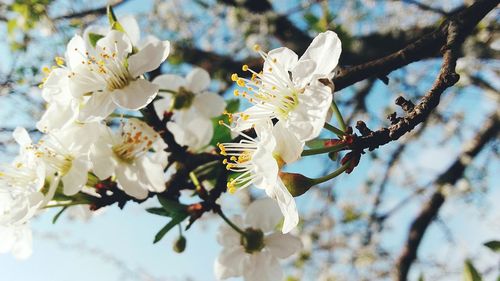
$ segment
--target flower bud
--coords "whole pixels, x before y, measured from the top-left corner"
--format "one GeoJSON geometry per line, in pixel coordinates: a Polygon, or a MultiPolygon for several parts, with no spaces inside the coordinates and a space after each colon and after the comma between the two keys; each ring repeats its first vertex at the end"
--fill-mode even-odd
{"type": "Polygon", "coordinates": [[[186,246],[186,242],[187,242],[185,237],[181,235],[175,242],[173,246],[173,250],[178,253],[182,253],[185,250],[186,246]]]}
{"type": "Polygon", "coordinates": [[[280,172],[280,177],[287,188],[291,195],[295,197],[299,196],[303,194],[307,191],[313,186],[314,186],[314,182],[313,179],[307,177],[301,174],[296,173],[292,173],[280,172]]]}

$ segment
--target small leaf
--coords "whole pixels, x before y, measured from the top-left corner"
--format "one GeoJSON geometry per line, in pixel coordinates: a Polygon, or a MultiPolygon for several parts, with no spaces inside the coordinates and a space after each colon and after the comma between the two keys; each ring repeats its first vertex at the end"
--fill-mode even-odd
{"type": "Polygon", "coordinates": [[[56,214],[52,220],[52,223],[55,224],[64,211],[69,207],[67,206],[64,207],[56,214]]]}
{"type": "Polygon", "coordinates": [[[234,113],[238,111],[240,106],[240,100],[238,99],[231,99],[227,101],[226,111],[230,113],[234,113]]]}
{"type": "Polygon", "coordinates": [[[153,243],[157,243],[158,242],[175,226],[180,223],[189,216],[187,212],[184,213],[177,213],[176,215],[172,216],[172,220],[161,229],[155,236],[153,243]]]}
{"type": "Polygon", "coordinates": [[[160,196],[158,196],[158,199],[164,210],[170,214],[170,216],[172,216],[176,213],[186,213],[187,205],[180,204],[180,203],[175,201],[164,198],[160,196]]]}
{"type": "Polygon", "coordinates": [[[89,33],[88,36],[88,38],[92,47],[95,47],[98,40],[104,37],[104,36],[99,34],[93,33],[89,33]]]}
{"type": "Polygon", "coordinates": [[[331,140],[329,139],[312,139],[314,140],[307,141],[306,144],[309,148],[314,149],[321,148],[325,147],[325,142],[331,140]]]}
{"type": "Polygon", "coordinates": [[[146,209],[146,211],[152,214],[163,216],[165,216],[170,217],[171,215],[172,214],[164,209],[165,208],[159,207],[152,207],[154,208],[150,208],[146,209]]]}
{"type": "Polygon", "coordinates": [[[500,250],[500,241],[494,240],[484,243],[484,246],[488,247],[491,250],[495,252],[499,252],[500,250]]]}
{"type": "Polygon", "coordinates": [[[465,266],[463,274],[464,278],[462,279],[465,281],[482,281],[482,277],[473,265],[471,260],[467,259],[465,262],[465,266]]]}
{"type": "Polygon", "coordinates": [[[107,15],[111,28],[111,29],[116,30],[123,32],[125,32],[125,31],[121,24],[119,23],[115,14],[112,7],[108,5],[107,10],[107,15]]]}

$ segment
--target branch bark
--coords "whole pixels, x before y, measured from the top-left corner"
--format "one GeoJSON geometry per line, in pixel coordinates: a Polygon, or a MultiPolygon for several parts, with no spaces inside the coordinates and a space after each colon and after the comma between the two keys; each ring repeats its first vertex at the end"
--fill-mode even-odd
{"type": "Polygon", "coordinates": [[[445,171],[435,180],[434,184],[438,190],[433,194],[428,202],[424,204],[419,214],[411,225],[407,240],[402,252],[397,262],[396,276],[396,280],[403,281],[407,280],[408,273],[413,263],[417,257],[417,252],[423,237],[428,227],[437,215],[445,200],[445,195],[441,192],[440,188],[445,185],[453,185],[461,178],[462,178],[467,167],[471,161],[486,145],[490,141],[496,138],[500,131],[500,111],[496,111],[490,118],[479,133],[468,143],[464,147],[462,151],[450,167],[445,171]]]}

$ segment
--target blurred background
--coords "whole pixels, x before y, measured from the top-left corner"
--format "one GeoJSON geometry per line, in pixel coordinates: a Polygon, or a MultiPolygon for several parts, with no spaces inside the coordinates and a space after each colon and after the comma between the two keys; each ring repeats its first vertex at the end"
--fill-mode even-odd
{"type": "MultiPolygon", "coordinates": [[[[418,259],[410,271],[409,280],[459,280],[464,272],[464,261],[469,258],[484,280],[500,280],[500,255],[482,244],[500,238],[500,166],[498,137],[479,146],[479,153],[465,162],[465,171],[451,181],[442,181],[451,165],[460,158],[462,149],[486,126],[491,125],[490,118],[498,109],[500,80],[500,58],[499,9],[494,9],[478,26],[465,43],[457,67],[461,80],[445,93],[440,104],[427,121],[399,140],[363,155],[360,165],[349,175],[344,175],[296,199],[303,222],[296,234],[301,236],[305,246],[302,252],[285,261],[287,280],[389,280],[406,242],[410,226],[437,193],[446,198],[436,218],[426,231],[418,251],[418,259]]],[[[140,24],[142,36],[153,35],[173,43],[173,51],[159,72],[185,75],[194,65],[209,71],[213,79],[211,89],[230,98],[232,91],[230,75],[246,63],[258,69],[261,60],[251,49],[257,42],[265,51],[284,45],[301,54],[317,33],[332,29],[341,37],[343,50],[340,65],[345,68],[392,53],[437,27],[443,19],[470,5],[474,1],[383,0],[317,1],[217,0],[125,0],[121,1],[43,0],[0,0],[0,153],[2,162],[9,162],[18,150],[10,135],[17,125],[26,127],[34,138],[40,137],[34,126],[44,109],[38,85],[43,78],[42,67],[54,65],[54,56],[64,56],[67,41],[90,24],[108,25],[104,12],[107,4],[113,5],[118,18],[133,15],[140,24]]],[[[49,210],[34,221],[34,255],[26,261],[18,261],[8,255],[0,255],[0,280],[16,281],[37,280],[63,281],[68,280],[213,280],[213,262],[220,250],[214,238],[221,219],[206,215],[185,233],[188,245],[184,253],[178,254],[171,250],[178,233],[172,231],[158,244],[152,245],[154,235],[165,223],[165,219],[145,213],[144,208],[159,205],[154,199],[139,205],[131,202],[122,210],[113,205],[88,218],[69,211],[54,225],[51,220],[58,210],[49,210]]],[[[336,93],[335,97],[350,126],[362,119],[372,129],[388,126],[387,114],[397,110],[393,100],[400,95],[415,102],[428,91],[439,71],[441,59],[431,57],[390,73],[388,85],[379,79],[368,79],[336,93]]],[[[333,170],[337,164],[326,157],[309,157],[289,169],[311,176],[319,176],[333,170]]],[[[234,195],[224,194],[222,199],[227,213],[238,214],[254,198],[263,196],[248,189],[234,195]]]]}

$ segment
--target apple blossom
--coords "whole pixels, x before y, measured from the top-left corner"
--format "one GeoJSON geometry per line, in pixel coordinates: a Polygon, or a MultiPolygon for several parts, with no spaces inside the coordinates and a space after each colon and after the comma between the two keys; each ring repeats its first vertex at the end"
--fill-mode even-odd
{"type": "Polygon", "coordinates": [[[99,179],[103,180],[113,176],[115,177],[119,187],[129,195],[139,199],[144,199],[148,196],[148,191],[161,192],[165,189],[164,178],[164,171],[167,161],[167,156],[165,151],[166,145],[157,133],[147,124],[137,119],[132,118],[127,120],[121,127],[119,132],[115,133],[108,128],[102,132],[97,141],[93,144],[89,155],[93,165],[93,172],[99,179]]]}
{"type": "Polygon", "coordinates": [[[240,217],[236,217],[232,222],[245,231],[245,236],[226,225],[221,225],[217,238],[218,243],[224,248],[216,260],[214,265],[214,269],[217,279],[226,279],[232,277],[243,276],[245,281],[274,281],[283,279],[283,273],[279,263],[278,259],[286,258],[297,252],[302,248],[302,244],[299,238],[290,234],[283,234],[275,231],[275,228],[281,219],[279,209],[274,201],[270,199],[263,199],[255,201],[249,205],[244,222],[240,217]]]}
{"type": "Polygon", "coordinates": [[[102,119],[108,116],[118,107],[133,110],[141,109],[153,100],[158,91],[158,86],[141,77],[144,73],[155,69],[167,58],[170,48],[169,41],[153,41],[149,43],[136,53],[133,52],[133,47],[128,36],[123,32],[111,30],[107,35],[97,41],[95,47],[88,47],[84,39],[76,34],[68,43],[66,55],[68,71],[68,83],[71,94],[76,98],[83,98],[79,113],[79,120],[85,122],[102,119]]]}
{"type": "Polygon", "coordinates": [[[326,120],[332,100],[332,89],[322,83],[318,79],[332,77],[332,72],[337,65],[341,51],[341,43],[337,35],[332,31],[327,31],[318,35],[312,42],[300,59],[293,51],[285,47],[275,49],[266,54],[257,45],[256,49],[265,60],[262,72],[255,72],[244,65],[243,70],[252,72],[251,79],[243,78],[234,73],[231,78],[241,87],[245,87],[245,91],[235,90],[234,95],[246,97],[254,105],[241,113],[235,114],[236,120],[236,126],[238,130],[245,130],[264,119],[271,119],[276,118],[301,141],[308,141],[318,136],[326,120]]]}
{"type": "Polygon", "coordinates": [[[165,112],[173,112],[172,121],[167,124],[167,128],[173,133],[177,143],[187,146],[192,150],[196,151],[208,145],[213,135],[213,127],[211,119],[222,114],[226,106],[224,99],[217,94],[207,91],[210,84],[210,77],[207,71],[200,68],[195,68],[184,78],[177,75],[166,74],[157,77],[152,81],[159,86],[161,90],[167,91],[170,93],[160,92],[162,98],[154,102],[155,109],[158,116],[162,119],[165,112]]]}
{"type": "Polygon", "coordinates": [[[228,158],[223,161],[227,169],[236,173],[228,182],[227,185],[229,192],[234,192],[238,189],[241,189],[253,184],[258,188],[264,189],[267,195],[277,201],[280,208],[285,218],[282,231],[286,234],[297,225],[299,220],[297,211],[294,199],[281,180],[278,175],[281,166],[285,163],[291,163],[299,158],[303,148],[303,143],[296,139],[294,135],[289,133],[280,121],[274,126],[267,122],[262,124],[256,124],[255,129],[257,135],[256,139],[251,137],[240,131],[243,138],[239,143],[225,143],[219,144],[220,153],[228,158]]]}
{"type": "Polygon", "coordinates": [[[7,227],[0,224],[0,254],[10,252],[17,259],[25,259],[31,256],[32,252],[32,232],[29,224],[25,224],[7,227]]]}

